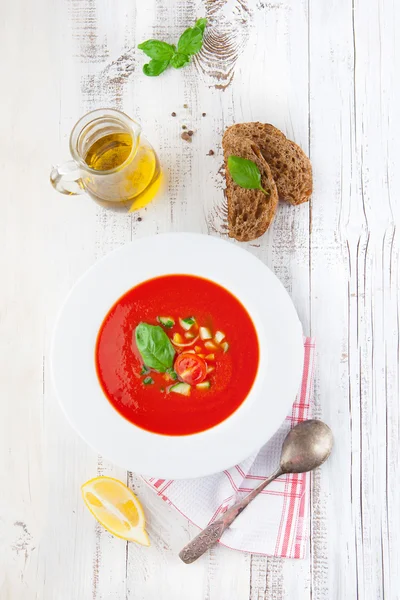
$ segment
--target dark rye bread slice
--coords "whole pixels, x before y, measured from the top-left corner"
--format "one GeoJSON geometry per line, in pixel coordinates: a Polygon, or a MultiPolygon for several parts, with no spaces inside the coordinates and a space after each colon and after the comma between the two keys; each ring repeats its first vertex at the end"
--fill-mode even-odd
{"type": "Polygon", "coordinates": [[[270,225],[276,212],[278,203],[278,195],[275,183],[268,165],[255,144],[249,139],[231,136],[223,142],[226,177],[226,194],[228,202],[228,224],[229,236],[241,241],[250,241],[262,235],[270,225]],[[251,160],[258,166],[261,174],[261,185],[268,192],[268,196],[259,190],[245,189],[237,185],[232,179],[227,166],[227,159],[232,155],[251,160]]]}
{"type": "Polygon", "coordinates": [[[280,130],[269,124],[254,122],[233,125],[224,132],[223,145],[232,135],[235,139],[239,137],[250,138],[259,148],[264,158],[269,165],[278,190],[279,199],[287,201],[293,205],[297,205],[307,201],[311,195],[313,186],[312,169],[310,160],[299,146],[287,138],[280,130]]]}

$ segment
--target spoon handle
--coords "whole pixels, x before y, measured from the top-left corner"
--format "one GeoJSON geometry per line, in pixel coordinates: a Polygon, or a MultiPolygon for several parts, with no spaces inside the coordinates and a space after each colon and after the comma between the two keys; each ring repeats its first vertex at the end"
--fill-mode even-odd
{"type": "Polygon", "coordinates": [[[282,474],[282,471],[279,467],[270,477],[263,481],[250,493],[241,500],[237,502],[224,513],[221,517],[201,531],[196,537],[183,548],[179,554],[180,559],[187,564],[192,563],[200,557],[220,539],[223,533],[231,524],[236,518],[259,493],[270,483],[282,474]]]}

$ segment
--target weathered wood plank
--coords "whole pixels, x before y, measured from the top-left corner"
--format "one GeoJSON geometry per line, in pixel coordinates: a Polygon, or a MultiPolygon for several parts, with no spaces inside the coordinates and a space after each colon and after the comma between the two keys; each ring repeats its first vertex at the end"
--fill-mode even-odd
{"type": "Polygon", "coordinates": [[[391,57],[395,40],[387,19],[399,20],[394,4],[369,2],[355,3],[344,1],[331,4],[328,10],[317,2],[311,2],[310,37],[311,156],[316,174],[316,189],[312,205],[312,331],[321,341],[317,382],[319,414],[332,426],[338,440],[332,459],[314,478],[313,559],[313,597],[398,598],[398,564],[390,563],[390,530],[392,522],[398,524],[398,513],[391,515],[387,495],[394,496],[387,486],[398,467],[394,460],[387,468],[387,453],[399,444],[398,431],[392,430],[388,441],[388,415],[398,425],[398,402],[392,391],[398,387],[398,366],[396,345],[398,341],[398,293],[395,282],[390,280],[390,262],[398,270],[398,245],[395,234],[397,203],[392,197],[388,179],[393,177],[391,148],[394,132],[398,126],[397,118],[388,107],[388,98],[398,97],[398,84],[392,77],[391,57]],[[391,348],[391,360],[385,350],[388,342],[391,348]],[[389,130],[388,117],[394,129],[389,130]]]}

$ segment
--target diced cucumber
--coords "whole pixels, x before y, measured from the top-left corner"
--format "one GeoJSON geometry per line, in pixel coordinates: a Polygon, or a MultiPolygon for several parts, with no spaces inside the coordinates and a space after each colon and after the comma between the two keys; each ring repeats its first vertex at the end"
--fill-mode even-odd
{"type": "Polygon", "coordinates": [[[214,341],[218,344],[220,344],[225,337],[225,334],[222,332],[221,331],[217,331],[214,337],[214,341]]]}
{"type": "Polygon", "coordinates": [[[175,322],[173,318],[172,317],[160,316],[156,318],[160,324],[167,328],[172,328],[175,324],[175,322]]]}
{"type": "Polygon", "coordinates": [[[209,329],[205,327],[200,327],[199,330],[200,338],[203,340],[207,340],[212,339],[212,335],[209,329]]]}
{"type": "Polygon", "coordinates": [[[150,385],[154,384],[154,379],[153,381],[152,377],[145,377],[143,381],[144,385],[150,385]]]}
{"type": "Polygon", "coordinates": [[[210,382],[208,381],[204,381],[196,385],[196,388],[200,390],[206,390],[210,388],[211,386],[210,382]]]}
{"type": "Polygon", "coordinates": [[[189,384],[180,382],[170,387],[169,390],[171,392],[177,393],[185,396],[189,396],[190,395],[191,387],[189,384]]]}
{"type": "Polygon", "coordinates": [[[173,380],[177,380],[178,377],[176,372],[171,368],[169,368],[168,370],[167,368],[166,374],[173,380]]]}
{"type": "Polygon", "coordinates": [[[140,373],[141,376],[146,374],[150,371],[149,370],[145,365],[143,365],[141,370],[140,373]]]}
{"type": "Polygon", "coordinates": [[[182,319],[183,318],[179,318],[179,322],[182,328],[186,331],[190,330],[192,326],[196,323],[196,321],[194,317],[189,317],[182,319]]]}
{"type": "Polygon", "coordinates": [[[221,344],[221,348],[222,348],[224,353],[228,352],[229,346],[228,342],[224,342],[221,344]]]}

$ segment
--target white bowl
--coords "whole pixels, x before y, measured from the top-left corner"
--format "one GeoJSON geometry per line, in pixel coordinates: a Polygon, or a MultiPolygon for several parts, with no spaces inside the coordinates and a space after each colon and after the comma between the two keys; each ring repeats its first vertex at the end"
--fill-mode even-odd
{"type": "Polygon", "coordinates": [[[87,271],[74,286],[62,307],[54,332],[51,355],[53,382],[61,405],[69,421],[86,442],[104,456],[124,468],[145,475],[168,479],[198,477],[221,471],[238,463],[263,445],[273,434],[287,415],[298,391],[302,372],[304,351],[301,325],[291,300],[281,283],[265,265],[251,254],[234,244],[213,237],[195,234],[171,233],[139,239],[114,251],[87,271]],[[241,406],[224,422],[204,432],[183,436],[165,436],[142,430],[121,416],[106,398],[98,381],[95,366],[95,347],[98,331],[109,309],[124,293],[141,282],[162,275],[179,273],[197,275],[211,280],[226,288],[242,302],[254,322],[259,339],[260,359],[256,379],[248,396],[241,406]]]}

